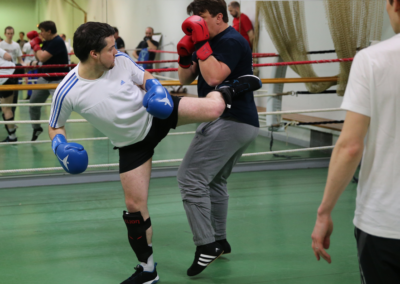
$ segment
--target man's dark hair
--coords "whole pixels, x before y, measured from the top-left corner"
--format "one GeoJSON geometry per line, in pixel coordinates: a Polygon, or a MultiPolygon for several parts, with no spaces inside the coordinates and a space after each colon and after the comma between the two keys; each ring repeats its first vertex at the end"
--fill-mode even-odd
{"type": "Polygon", "coordinates": [[[389,0],[390,4],[393,5],[393,0],[389,0]]]}
{"type": "Polygon", "coordinates": [[[4,29],[4,33],[6,33],[6,30],[12,29],[13,30],[15,29],[11,26],[8,26],[4,29]]]}
{"type": "Polygon", "coordinates": [[[113,36],[115,32],[114,28],[109,25],[105,23],[95,22],[88,22],[83,24],[75,31],[73,39],[73,46],[74,52],[81,62],[85,62],[89,57],[90,51],[94,50],[99,53],[107,44],[105,40],[106,37],[113,36]]]}
{"type": "Polygon", "coordinates": [[[38,29],[43,29],[45,31],[50,31],[52,35],[53,34],[56,34],[57,32],[56,24],[52,21],[44,21],[39,24],[38,29]]]}
{"type": "Polygon", "coordinates": [[[240,8],[240,3],[236,1],[232,1],[229,5],[234,8],[240,8]]]}
{"type": "Polygon", "coordinates": [[[220,13],[222,13],[223,17],[223,21],[228,24],[228,18],[226,2],[223,0],[194,0],[193,2],[189,4],[187,8],[187,12],[188,14],[199,15],[208,11],[212,17],[216,16],[220,13]]]}
{"type": "Polygon", "coordinates": [[[19,34],[23,34],[21,35],[25,36],[25,33],[21,31],[19,34]]]}
{"type": "Polygon", "coordinates": [[[115,33],[119,33],[119,31],[117,27],[113,27],[113,28],[115,32],[115,33]]]}

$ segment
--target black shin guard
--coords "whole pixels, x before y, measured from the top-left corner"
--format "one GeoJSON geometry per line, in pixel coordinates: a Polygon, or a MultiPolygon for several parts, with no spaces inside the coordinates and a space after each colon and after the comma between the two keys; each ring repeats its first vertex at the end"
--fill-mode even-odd
{"type": "MultiPolygon", "coordinates": [[[[16,130],[16,128],[11,131],[9,129],[7,124],[5,124],[5,128],[7,131],[9,135],[15,134],[16,130]]],[[[14,121],[14,117],[10,118],[11,119],[6,119],[4,115],[5,114],[2,114],[3,120],[6,121],[14,121]]]]}
{"type": "Polygon", "coordinates": [[[147,263],[148,259],[153,253],[152,247],[148,246],[146,234],[146,230],[151,227],[151,222],[149,217],[145,222],[140,212],[128,213],[124,210],[123,217],[124,221],[127,227],[128,232],[128,236],[129,242],[139,261],[142,262],[147,263]]]}

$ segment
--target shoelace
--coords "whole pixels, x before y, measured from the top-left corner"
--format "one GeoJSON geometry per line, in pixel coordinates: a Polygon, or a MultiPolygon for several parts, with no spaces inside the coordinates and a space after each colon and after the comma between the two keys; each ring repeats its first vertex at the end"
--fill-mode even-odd
{"type": "Polygon", "coordinates": [[[143,268],[139,265],[138,265],[135,267],[133,268],[137,271],[131,275],[128,279],[130,279],[134,277],[136,277],[136,275],[142,272],[143,272],[143,268]]]}

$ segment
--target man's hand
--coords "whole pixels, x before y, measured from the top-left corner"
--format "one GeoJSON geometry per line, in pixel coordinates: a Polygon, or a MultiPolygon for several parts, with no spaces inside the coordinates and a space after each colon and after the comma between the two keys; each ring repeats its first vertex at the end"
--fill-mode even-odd
{"type": "Polygon", "coordinates": [[[177,50],[179,57],[178,64],[183,68],[189,68],[192,64],[192,55],[194,51],[194,44],[191,37],[186,35],[180,40],[180,41],[177,46],[177,50]]]}
{"type": "Polygon", "coordinates": [[[330,237],[333,231],[333,222],[330,214],[318,214],[315,226],[313,232],[311,236],[312,240],[312,248],[317,259],[319,261],[321,257],[331,264],[331,257],[326,251],[330,246],[330,237]]]}

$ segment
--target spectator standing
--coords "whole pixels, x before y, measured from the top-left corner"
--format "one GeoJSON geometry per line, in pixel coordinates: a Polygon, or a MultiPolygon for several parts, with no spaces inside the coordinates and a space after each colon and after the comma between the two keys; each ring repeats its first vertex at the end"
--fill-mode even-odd
{"type": "Polygon", "coordinates": [[[11,26],[7,26],[4,31],[5,39],[4,41],[0,42],[0,48],[4,49],[4,50],[12,56],[12,61],[15,63],[23,64],[22,56],[22,52],[20,47],[18,43],[12,40],[14,35],[14,28],[11,26]]]}
{"type": "MultiPolygon", "coordinates": [[[[352,64],[347,86],[341,108],[347,111],[342,131],[332,153],[324,195],[317,212],[317,218],[312,235],[312,248],[317,259],[323,258],[331,264],[331,257],[326,250],[330,245],[333,228],[332,212],[338,199],[351,180],[362,158],[361,167],[357,189],[356,206],[353,222],[354,226],[354,234],[357,242],[359,269],[362,283],[375,284],[395,284],[400,283],[400,203],[399,178],[398,139],[400,132],[396,117],[400,106],[398,98],[400,85],[398,78],[400,56],[399,52],[400,44],[400,0],[386,0],[386,8],[392,28],[396,35],[389,39],[364,49],[357,53],[352,64]]],[[[335,241],[341,241],[339,236],[335,241]]]]}
{"type": "MultiPolygon", "coordinates": [[[[27,34],[28,38],[31,39],[31,46],[35,53],[36,59],[46,65],[51,64],[68,64],[68,53],[64,41],[57,33],[56,24],[52,21],[45,21],[40,23],[38,27],[41,31],[40,35],[44,40],[42,47],[40,47],[41,41],[37,32],[36,31],[32,31],[27,34]]],[[[53,95],[55,90],[34,90],[30,99],[30,103],[43,103],[46,101],[50,94],[53,95]]],[[[40,77],[37,82],[39,84],[60,83],[65,76],[61,76],[59,77],[40,77]]],[[[41,106],[30,106],[29,111],[31,120],[40,120],[41,112],[41,106]]],[[[32,141],[35,141],[43,131],[42,127],[38,124],[32,124],[33,130],[32,141]]],[[[53,68],[49,69],[43,68],[40,72],[47,73],[69,72],[69,68],[53,68]]]]}
{"type": "Polygon", "coordinates": [[[115,43],[116,49],[122,52],[126,53],[125,44],[123,40],[119,35],[119,31],[117,27],[114,27],[115,35],[114,33],[115,43]]]}
{"type": "MultiPolygon", "coordinates": [[[[31,47],[30,42],[26,42],[23,47],[22,50],[23,55],[34,55],[32,56],[26,56],[24,59],[24,65],[29,66],[35,64],[35,61],[34,52],[31,47]]],[[[23,78],[26,79],[25,82],[25,83],[30,84],[32,84],[32,79],[36,79],[37,78],[33,78],[29,77],[30,78],[23,78]]],[[[28,90],[26,100],[30,99],[30,98],[32,94],[32,90],[28,90]]],[[[30,74],[32,74],[37,73],[37,69],[31,70],[28,69],[27,73],[30,74]]]]}
{"type": "MultiPolygon", "coordinates": [[[[156,54],[153,52],[149,52],[149,50],[157,50],[158,48],[159,43],[158,42],[153,40],[152,38],[154,34],[154,29],[151,27],[147,27],[145,31],[145,35],[144,40],[140,42],[136,48],[137,50],[134,50],[132,54],[134,58],[139,59],[139,61],[146,61],[150,60],[151,61],[155,59],[156,54]],[[138,49],[139,53],[137,53],[138,49]]],[[[151,69],[153,68],[153,64],[143,64],[144,69],[151,69]]]]}
{"type": "Polygon", "coordinates": [[[65,34],[61,34],[60,37],[64,40],[68,55],[68,61],[69,65],[71,62],[71,58],[70,53],[74,52],[73,51],[73,49],[70,44],[66,39],[66,35],[65,34]]]}
{"type": "MultiPolygon", "coordinates": [[[[0,48],[0,67],[15,67],[15,65],[12,61],[12,56],[4,50],[5,49],[0,48]]],[[[15,136],[16,130],[15,124],[4,125],[8,133],[8,135],[6,139],[1,142],[17,142],[17,137],[15,136]]],[[[1,103],[12,103],[13,101],[14,91],[1,91],[0,93],[1,103]]],[[[5,121],[14,121],[14,115],[11,107],[2,107],[2,112],[3,112],[2,116],[5,121]]],[[[0,78],[0,85],[7,84],[15,84],[17,80],[14,78],[0,78]]],[[[15,74],[16,69],[0,69],[0,75],[8,75],[15,74]]]]}
{"type": "Polygon", "coordinates": [[[233,22],[233,28],[241,34],[246,40],[249,44],[252,49],[252,45],[254,38],[254,31],[252,23],[248,17],[248,16],[241,12],[240,8],[240,4],[236,1],[233,1],[229,4],[228,9],[231,15],[234,17],[233,22]]]}
{"type": "Polygon", "coordinates": [[[29,42],[28,41],[24,39],[25,34],[24,32],[20,32],[19,35],[19,40],[18,38],[17,43],[20,45],[21,51],[25,43],[29,42]]]}
{"type": "MultiPolygon", "coordinates": [[[[4,49],[4,50],[12,56],[12,61],[16,64],[23,64],[22,56],[22,52],[20,47],[19,44],[12,40],[14,35],[14,28],[11,26],[7,26],[4,31],[5,39],[4,41],[0,42],[0,48],[4,49]]],[[[13,103],[17,103],[18,101],[18,91],[13,91],[13,103]]],[[[12,107],[13,114],[14,112],[15,114],[16,107],[12,107]]]]}

